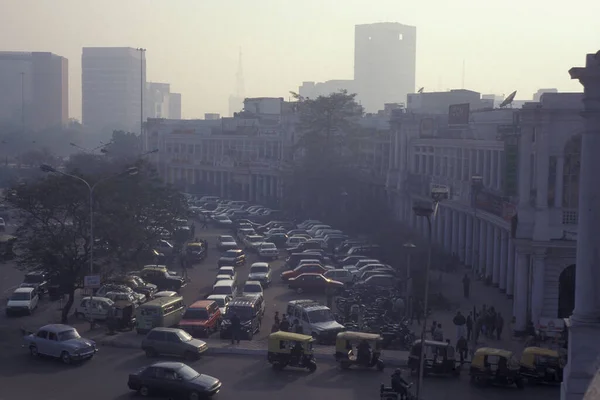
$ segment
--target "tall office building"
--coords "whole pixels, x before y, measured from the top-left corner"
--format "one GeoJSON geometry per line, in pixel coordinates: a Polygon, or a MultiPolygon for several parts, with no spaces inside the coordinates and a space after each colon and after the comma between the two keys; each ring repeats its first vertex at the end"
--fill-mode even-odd
{"type": "Polygon", "coordinates": [[[375,112],[382,109],[386,103],[406,103],[408,93],[414,93],[415,89],[416,55],[416,28],[398,23],[376,23],[370,24],[355,25],[355,47],[354,78],[359,100],[367,112],[375,112]]]}
{"type": "Polygon", "coordinates": [[[83,104],[82,111],[83,123],[89,131],[102,137],[109,137],[113,130],[122,130],[140,134],[140,120],[146,116],[142,114],[142,100],[141,96],[145,95],[146,81],[146,66],[145,51],[127,47],[113,48],[91,47],[93,48],[83,48],[82,61],[82,94],[83,104]]]}
{"type": "Polygon", "coordinates": [[[38,130],[54,126],[65,125],[68,121],[68,59],[48,52],[0,52],[0,120],[21,124],[30,129],[38,130]]]}
{"type": "Polygon", "coordinates": [[[180,93],[170,93],[169,102],[169,118],[172,119],[181,119],[182,117],[182,97],[180,93]]]}

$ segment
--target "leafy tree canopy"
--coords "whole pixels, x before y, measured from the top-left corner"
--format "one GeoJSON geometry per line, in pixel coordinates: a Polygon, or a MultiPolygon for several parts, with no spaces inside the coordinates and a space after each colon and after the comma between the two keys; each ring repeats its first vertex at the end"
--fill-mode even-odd
{"type": "MultiPolygon", "coordinates": [[[[20,211],[22,223],[17,231],[16,258],[18,267],[25,271],[40,270],[48,272],[69,296],[69,300],[63,310],[64,322],[73,302],[75,290],[82,287],[83,277],[90,273],[90,215],[89,190],[82,181],[57,173],[49,173],[42,178],[15,185],[5,193],[5,202],[20,211]]],[[[77,174],[94,188],[94,274],[105,275],[140,266],[146,256],[155,245],[163,228],[172,232],[175,228],[175,219],[185,215],[186,210],[184,198],[171,188],[162,184],[149,164],[139,159],[135,164],[138,173],[134,175],[115,173],[110,169],[104,171],[99,164],[90,172],[77,174]]],[[[91,164],[96,162],[93,156],[87,160],[91,164]]]]}
{"type": "Polygon", "coordinates": [[[112,159],[131,159],[139,156],[142,150],[141,140],[140,136],[130,132],[120,131],[114,131],[111,139],[107,146],[104,148],[106,156],[112,159]]]}

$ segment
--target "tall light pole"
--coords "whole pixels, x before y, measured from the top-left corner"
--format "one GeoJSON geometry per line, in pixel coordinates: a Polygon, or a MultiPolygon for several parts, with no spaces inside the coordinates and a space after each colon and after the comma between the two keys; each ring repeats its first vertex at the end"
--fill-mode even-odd
{"type": "Polygon", "coordinates": [[[144,114],[144,93],[145,89],[144,70],[144,65],[146,48],[136,48],[140,53],[140,134],[144,142],[144,151],[147,151],[148,145],[147,138],[144,134],[143,130],[144,114]]]}
{"type": "MultiPolygon", "coordinates": [[[[125,171],[105,177],[99,180],[92,185],[86,180],[76,175],[69,174],[58,170],[47,164],[43,164],[39,166],[43,172],[52,173],[56,173],[82,182],[88,188],[89,194],[89,222],[90,226],[89,235],[90,246],[89,253],[89,271],[90,277],[94,272],[94,261],[93,257],[94,251],[94,205],[93,201],[94,197],[94,191],[99,184],[111,179],[127,175],[135,175],[138,173],[138,169],[134,167],[129,168],[125,171]]],[[[90,317],[90,324],[93,329],[93,318],[90,317]]],[[[93,290],[90,298],[93,299],[93,290]]]]}
{"type": "Polygon", "coordinates": [[[406,295],[405,306],[407,315],[410,316],[412,311],[413,305],[410,301],[412,281],[411,272],[411,252],[417,247],[413,243],[409,242],[403,244],[403,248],[407,251],[406,271],[407,269],[406,282],[406,295]]]}

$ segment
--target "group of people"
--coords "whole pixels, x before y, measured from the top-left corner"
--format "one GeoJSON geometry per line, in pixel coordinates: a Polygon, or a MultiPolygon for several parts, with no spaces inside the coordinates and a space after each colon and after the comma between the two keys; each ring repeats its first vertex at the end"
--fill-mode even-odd
{"type": "Polygon", "coordinates": [[[284,332],[292,332],[300,334],[304,334],[303,330],[303,326],[297,318],[290,323],[288,316],[284,313],[280,318],[278,310],[276,311],[274,317],[274,322],[271,329],[271,332],[283,331],[284,332]]]}

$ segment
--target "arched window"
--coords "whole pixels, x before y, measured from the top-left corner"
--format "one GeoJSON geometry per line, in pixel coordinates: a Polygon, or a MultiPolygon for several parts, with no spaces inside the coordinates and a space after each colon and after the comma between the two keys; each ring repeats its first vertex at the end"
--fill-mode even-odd
{"type": "Polygon", "coordinates": [[[576,135],[568,141],[564,148],[563,191],[563,208],[578,208],[579,190],[579,182],[581,158],[581,135],[576,135]]]}

